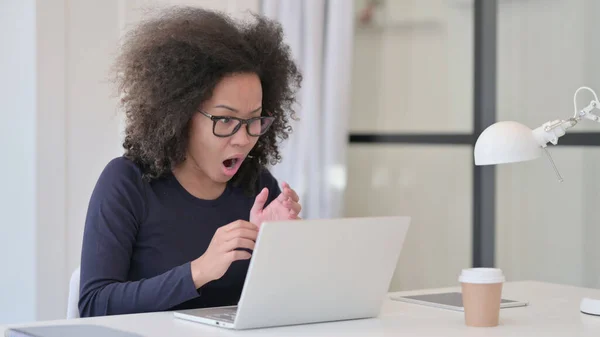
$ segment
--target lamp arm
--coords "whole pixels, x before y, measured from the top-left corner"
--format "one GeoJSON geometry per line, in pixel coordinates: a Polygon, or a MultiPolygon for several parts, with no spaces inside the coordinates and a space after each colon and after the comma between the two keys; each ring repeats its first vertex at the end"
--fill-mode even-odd
{"type": "Polygon", "coordinates": [[[574,113],[573,118],[576,118],[590,112],[594,107],[598,106],[599,101],[598,97],[594,91],[593,89],[584,86],[577,89],[574,95],[573,101],[574,105],[574,113]],[[590,104],[585,108],[581,111],[577,111],[577,101],[576,103],[577,94],[582,90],[587,90],[591,92],[593,94],[594,98],[590,104]],[[591,108],[589,106],[593,104],[594,104],[591,108]],[[588,110],[586,112],[586,109],[590,109],[588,110]]]}
{"type": "Polygon", "coordinates": [[[536,140],[541,147],[545,148],[549,142],[556,146],[558,142],[558,138],[564,136],[567,130],[575,126],[578,122],[575,118],[571,118],[567,120],[558,120],[550,121],[545,123],[541,126],[533,130],[533,134],[536,140]]]}
{"type": "Polygon", "coordinates": [[[575,118],[571,118],[567,120],[560,120],[550,121],[537,128],[532,131],[534,137],[537,142],[542,148],[554,170],[557,177],[560,182],[563,182],[563,179],[550,154],[547,150],[547,143],[557,144],[558,138],[566,134],[566,130],[570,129],[577,124],[577,120],[575,118]]]}
{"type": "Polygon", "coordinates": [[[533,130],[534,137],[539,144],[544,148],[550,143],[557,145],[559,137],[565,135],[567,130],[575,126],[580,120],[585,119],[600,123],[600,116],[593,113],[594,109],[600,109],[600,102],[595,92],[588,87],[581,87],[574,93],[574,116],[566,120],[557,120],[546,122],[541,126],[533,130]],[[583,89],[588,90],[593,94],[594,98],[585,108],[578,110],[576,102],[577,94],[583,89]]]}

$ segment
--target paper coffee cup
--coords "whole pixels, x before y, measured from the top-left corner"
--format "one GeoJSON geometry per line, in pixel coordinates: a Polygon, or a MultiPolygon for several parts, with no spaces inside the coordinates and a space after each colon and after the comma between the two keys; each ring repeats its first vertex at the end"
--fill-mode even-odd
{"type": "Polygon", "coordinates": [[[491,327],[498,326],[502,288],[505,278],[501,269],[489,268],[472,268],[472,269],[463,269],[458,281],[462,284],[462,296],[465,315],[465,325],[477,327],[491,327]]]}

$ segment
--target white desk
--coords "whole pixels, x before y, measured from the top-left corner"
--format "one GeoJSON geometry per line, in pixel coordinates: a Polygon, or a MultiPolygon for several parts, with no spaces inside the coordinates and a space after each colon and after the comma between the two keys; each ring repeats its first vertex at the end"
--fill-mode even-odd
{"type": "MultiPolygon", "coordinates": [[[[538,282],[515,282],[504,285],[503,297],[529,301],[529,307],[501,309],[501,325],[493,328],[471,328],[464,326],[463,313],[388,300],[385,302],[380,318],[360,320],[241,331],[234,331],[176,319],[168,312],[53,321],[35,323],[35,325],[70,324],[88,323],[102,325],[137,333],[143,336],[153,337],[176,336],[180,337],[217,336],[396,336],[561,336],[600,336],[600,318],[579,313],[580,299],[585,296],[600,298],[600,290],[579,288],[538,282]]],[[[398,293],[409,295],[459,290],[459,287],[398,293]]]]}

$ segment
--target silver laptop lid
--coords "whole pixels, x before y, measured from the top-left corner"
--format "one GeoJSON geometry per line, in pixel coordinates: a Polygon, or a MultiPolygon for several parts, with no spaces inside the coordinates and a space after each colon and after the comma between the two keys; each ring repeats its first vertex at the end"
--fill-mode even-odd
{"type": "Polygon", "coordinates": [[[410,222],[410,217],[372,217],[338,219],[290,221],[263,224],[259,234],[239,304],[235,325],[237,329],[246,328],[286,325],[371,317],[377,316],[392,279],[410,222]]]}

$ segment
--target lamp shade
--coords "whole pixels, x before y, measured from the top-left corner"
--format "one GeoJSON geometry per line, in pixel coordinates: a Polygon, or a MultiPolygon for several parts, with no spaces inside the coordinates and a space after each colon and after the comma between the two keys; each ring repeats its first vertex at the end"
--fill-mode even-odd
{"type": "Polygon", "coordinates": [[[485,129],[477,139],[474,150],[474,155],[475,165],[488,165],[517,162],[531,160],[539,158],[542,154],[542,148],[536,139],[531,129],[525,125],[512,121],[502,121],[494,124],[485,129]]]}

